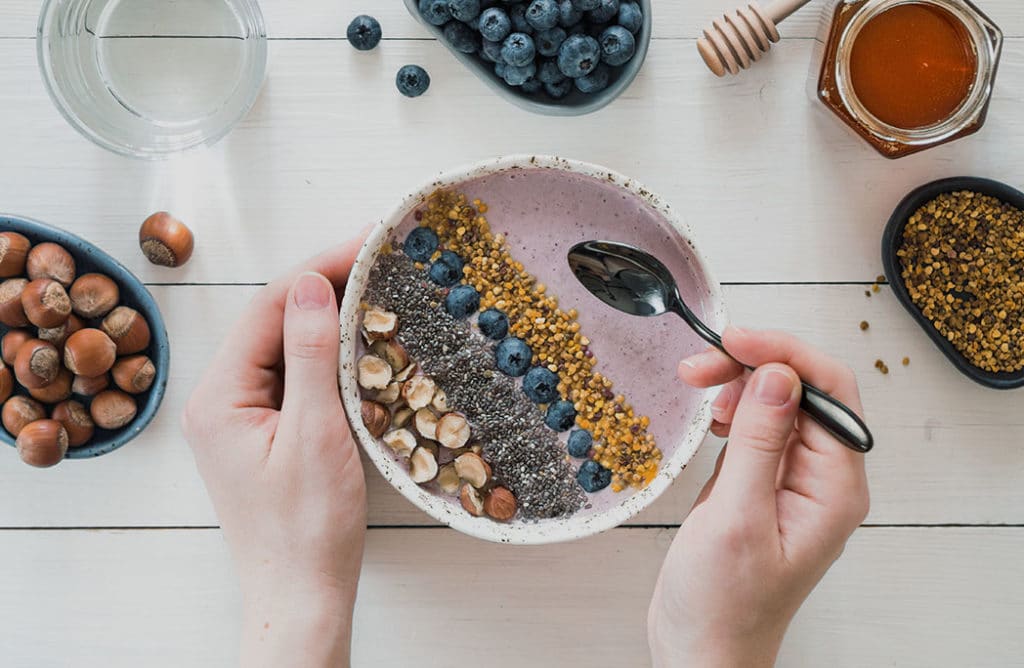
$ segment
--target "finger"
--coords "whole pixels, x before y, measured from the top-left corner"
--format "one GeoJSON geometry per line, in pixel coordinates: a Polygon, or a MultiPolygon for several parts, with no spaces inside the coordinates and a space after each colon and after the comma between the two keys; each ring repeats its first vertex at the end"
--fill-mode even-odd
{"type": "Polygon", "coordinates": [[[722,387],[718,395],[712,404],[710,409],[715,422],[725,425],[731,424],[733,420],[736,408],[742,395],[745,382],[742,378],[738,378],[722,387]]]}
{"type": "Polygon", "coordinates": [[[710,430],[712,434],[718,437],[723,438],[728,438],[731,426],[732,425],[719,423],[713,421],[710,430]]]}
{"type": "Polygon", "coordinates": [[[743,367],[727,355],[715,348],[709,348],[704,351],[681,361],[678,368],[678,374],[681,380],[694,387],[705,388],[724,384],[741,375],[744,371],[743,367]]]}
{"type": "Polygon", "coordinates": [[[777,475],[782,457],[793,430],[799,408],[800,384],[796,373],[786,365],[771,363],[762,366],[753,372],[741,397],[731,426],[729,448],[717,486],[725,497],[731,499],[744,512],[758,509],[775,508],[774,499],[777,475]]]}
{"type": "Polygon", "coordinates": [[[320,274],[309,272],[300,275],[289,292],[284,315],[284,398],[281,411],[281,429],[287,433],[301,432],[306,438],[312,438],[309,432],[323,428],[333,431],[335,426],[331,418],[340,415],[342,410],[338,388],[338,362],[340,339],[335,295],[330,282],[320,274]]]}
{"type": "Polygon", "coordinates": [[[701,490],[698,496],[691,507],[691,512],[705,501],[712,493],[723,463],[727,446],[724,444],[717,457],[713,472],[701,490]]]}

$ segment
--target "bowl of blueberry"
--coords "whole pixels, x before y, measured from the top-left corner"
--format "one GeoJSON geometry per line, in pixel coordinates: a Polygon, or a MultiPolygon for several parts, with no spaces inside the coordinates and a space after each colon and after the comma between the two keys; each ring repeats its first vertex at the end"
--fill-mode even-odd
{"type": "Polygon", "coordinates": [[[356,438],[385,479],[415,505],[440,522],[473,536],[504,543],[534,544],[576,539],[620,525],[650,505],[685,467],[707,434],[714,391],[685,387],[675,379],[679,360],[704,348],[702,342],[667,318],[629,318],[599,302],[575,280],[566,258],[570,247],[589,239],[617,240],[654,250],[680,281],[685,298],[711,326],[722,327],[726,321],[722,295],[688,229],[668,205],[639,183],[602,167],[549,156],[510,156],[445,173],[404,199],[370,234],[353,267],[342,305],[339,387],[356,438]]]}
{"type": "Polygon", "coordinates": [[[629,86],[643,65],[651,37],[651,0],[405,0],[407,7],[455,56],[501,96],[527,110],[542,114],[565,116],[591,113],[609,104],[629,86]]]}

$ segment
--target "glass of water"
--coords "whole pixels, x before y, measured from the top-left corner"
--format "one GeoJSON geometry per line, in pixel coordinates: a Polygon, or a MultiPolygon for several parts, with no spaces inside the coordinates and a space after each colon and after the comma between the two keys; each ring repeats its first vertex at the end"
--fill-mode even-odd
{"type": "Polygon", "coordinates": [[[44,0],[39,23],[37,45],[40,68],[50,96],[69,123],[90,140],[107,149],[133,157],[156,158],[201,145],[212,144],[227,134],[249,111],[257,97],[265,76],[267,55],[265,22],[256,0],[44,0]]]}

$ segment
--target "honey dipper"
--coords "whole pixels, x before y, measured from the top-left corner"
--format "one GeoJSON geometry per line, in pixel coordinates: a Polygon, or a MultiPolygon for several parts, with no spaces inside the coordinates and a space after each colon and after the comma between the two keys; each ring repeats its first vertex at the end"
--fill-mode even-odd
{"type": "Polygon", "coordinates": [[[721,77],[728,73],[735,75],[742,69],[747,69],[771,48],[771,43],[779,41],[780,36],[776,26],[810,0],[775,0],[762,8],[758,2],[754,1],[713,21],[710,27],[704,30],[703,37],[697,41],[698,51],[707,65],[715,75],[721,77]]]}

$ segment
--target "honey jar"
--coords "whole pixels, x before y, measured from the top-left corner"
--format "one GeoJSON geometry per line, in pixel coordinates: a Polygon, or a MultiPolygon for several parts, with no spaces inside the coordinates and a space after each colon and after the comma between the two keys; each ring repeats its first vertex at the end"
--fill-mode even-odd
{"type": "Polygon", "coordinates": [[[985,120],[1001,51],[1002,33],[996,25],[967,0],[840,0],[830,3],[824,13],[812,71],[813,96],[886,158],[898,158],[978,132],[985,120]]]}

